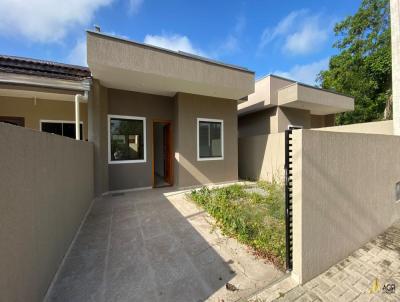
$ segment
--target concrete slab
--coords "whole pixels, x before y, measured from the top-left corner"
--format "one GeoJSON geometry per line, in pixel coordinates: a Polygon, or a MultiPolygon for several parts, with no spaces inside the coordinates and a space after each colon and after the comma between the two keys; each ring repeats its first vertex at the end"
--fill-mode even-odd
{"type": "Polygon", "coordinates": [[[81,230],[58,276],[49,292],[47,301],[161,301],[234,301],[251,295],[281,277],[283,273],[251,254],[246,247],[240,244],[234,239],[225,237],[219,229],[215,227],[213,219],[206,213],[186,198],[184,193],[174,194],[170,187],[152,190],[139,191],[113,197],[108,196],[96,201],[81,230]],[[231,291],[226,289],[227,282],[239,290],[231,291]]]}

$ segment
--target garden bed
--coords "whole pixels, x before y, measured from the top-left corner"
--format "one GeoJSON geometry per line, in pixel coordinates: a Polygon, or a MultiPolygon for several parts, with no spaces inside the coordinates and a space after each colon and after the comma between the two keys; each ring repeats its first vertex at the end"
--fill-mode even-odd
{"type": "Polygon", "coordinates": [[[254,186],[236,184],[220,188],[211,189],[204,187],[198,190],[193,190],[188,196],[197,204],[206,210],[210,215],[214,217],[218,225],[224,233],[251,247],[255,254],[268,260],[283,270],[285,262],[285,238],[284,193],[283,186],[275,181],[271,183],[260,181],[254,186]]]}

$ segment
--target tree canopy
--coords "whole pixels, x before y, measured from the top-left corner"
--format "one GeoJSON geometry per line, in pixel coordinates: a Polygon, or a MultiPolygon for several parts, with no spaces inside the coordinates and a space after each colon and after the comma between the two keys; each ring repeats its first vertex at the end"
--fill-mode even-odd
{"type": "Polygon", "coordinates": [[[363,0],[359,9],[354,15],[348,17],[335,25],[334,30],[337,39],[333,46],[339,50],[338,54],[331,57],[329,64],[329,69],[320,73],[319,78],[322,88],[334,90],[355,97],[355,111],[338,114],[336,118],[336,124],[346,124],[372,121],[390,118],[391,106],[391,56],[390,33],[390,21],[389,0],[363,0]]]}

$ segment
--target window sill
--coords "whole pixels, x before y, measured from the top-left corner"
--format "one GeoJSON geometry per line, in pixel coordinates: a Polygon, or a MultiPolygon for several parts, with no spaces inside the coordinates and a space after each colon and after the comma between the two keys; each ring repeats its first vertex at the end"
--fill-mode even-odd
{"type": "Polygon", "coordinates": [[[111,161],[109,159],[108,164],[124,164],[141,163],[146,163],[146,160],[127,160],[111,161]]]}
{"type": "Polygon", "coordinates": [[[224,160],[224,158],[222,157],[213,157],[209,158],[197,158],[197,161],[209,161],[220,160],[224,160]]]}

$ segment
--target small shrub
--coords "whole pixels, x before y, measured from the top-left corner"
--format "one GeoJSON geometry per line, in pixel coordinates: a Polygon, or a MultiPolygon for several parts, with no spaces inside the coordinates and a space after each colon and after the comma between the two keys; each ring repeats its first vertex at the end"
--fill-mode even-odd
{"type": "Polygon", "coordinates": [[[199,190],[192,191],[189,196],[194,202],[203,208],[212,216],[216,219],[217,223],[225,234],[236,238],[241,242],[253,248],[256,254],[268,259],[280,268],[284,268],[285,250],[285,232],[284,209],[284,193],[283,186],[277,182],[267,182],[261,181],[257,183],[257,187],[262,189],[266,192],[265,196],[260,194],[247,192],[245,186],[236,184],[221,188],[211,189],[204,187],[199,190]]]}

